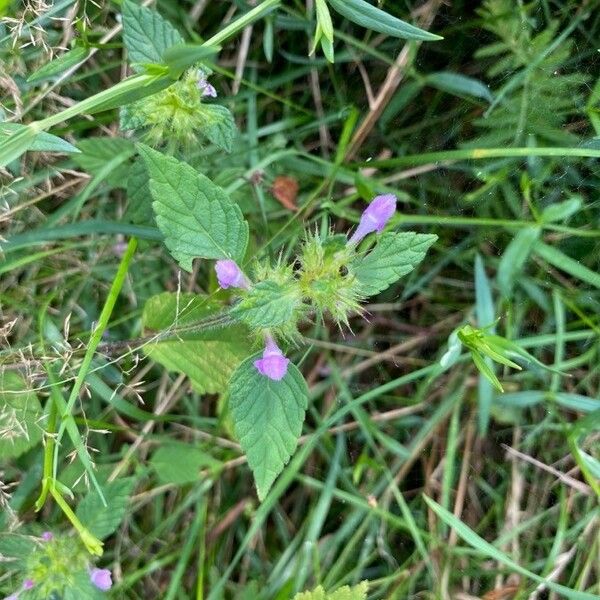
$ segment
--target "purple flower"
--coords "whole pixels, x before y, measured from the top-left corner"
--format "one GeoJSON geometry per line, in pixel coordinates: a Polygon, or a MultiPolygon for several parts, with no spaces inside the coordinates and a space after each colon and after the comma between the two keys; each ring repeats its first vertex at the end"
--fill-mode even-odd
{"type": "Polygon", "coordinates": [[[111,573],[109,569],[105,569],[94,568],[90,570],[90,579],[92,584],[99,589],[103,591],[109,590],[112,586],[112,582],[111,573]]]}
{"type": "Polygon", "coordinates": [[[289,360],[284,355],[271,336],[267,336],[266,341],[266,345],[262,359],[254,360],[254,365],[259,372],[270,379],[276,381],[281,380],[285,375],[287,371],[289,360]]]}
{"type": "Polygon", "coordinates": [[[54,536],[52,532],[48,531],[46,531],[42,533],[41,538],[44,542],[48,542],[52,540],[54,536]]]}
{"type": "Polygon", "coordinates": [[[213,85],[207,82],[206,75],[203,71],[199,70],[198,75],[197,87],[201,92],[201,97],[208,97],[217,98],[217,92],[213,85]]]}
{"type": "Polygon", "coordinates": [[[218,260],[215,265],[215,269],[220,287],[226,289],[230,287],[234,287],[248,289],[248,283],[243,273],[235,261],[228,259],[218,260]]]}
{"type": "Polygon", "coordinates": [[[33,588],[35,584],[33,580],[31,579],[26,579],[23,583],[23,588],[24,590],[28,590],[33,588]]]}
{"type": "Polygon", "coordinates": [[[357,244],[368,234],[375,231],[381,232],[394,213],[396,208],[396,196],[391,194],[376,196],[362,214],[358,227],[350,239],[349,244],[357,244]]]}

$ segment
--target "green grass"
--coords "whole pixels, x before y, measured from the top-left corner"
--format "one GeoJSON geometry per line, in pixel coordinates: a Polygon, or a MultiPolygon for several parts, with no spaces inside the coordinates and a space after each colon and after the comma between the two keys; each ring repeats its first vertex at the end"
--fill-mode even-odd
{"type": "MultiPolygon", "coordinates": [[[[390,14],[443,36],[443,41],[407,41],[358,26],[331,9],[336,63],[325,60],[321,45],[309,56],[317,17],[301,1],[157,2],[153,6],[195,48],[169,58],[159,73],[135,72],[128,63],[116,4],[66,1],[46,7],[1,2],[2,118],[28,126],[2,135],[0,181],[0,554],[18,559],[0,563],[0,597],[18,591],[27,576],[38,580],[19,600],[38,600],[45,571],[32,568],[43,530],[66,542],[60,558],[67,570],[88,562],[112,570],[114,585],[110,593],[72,592],[70,598],[287,600],[321,584],[326,591],[368,580],[368,599],[440,598],[600,598],[600,201],[600,86],[598,82],[600,3],[569,0],[379,3],[390,14]],[[159,149],[175,155],[225,189],[251,226],[246,262],[293,260],[307,230],[346,232],[356,225],[366,202],[379,193],[396,193],[399,207],[390,227],[439,236],[420,266],[365,305],[367,318],[352,316],[349,329],[318,319],[301,325],[303,342],[286,350],[309,384],[309,404],[297,450],[261,504],[235,433],[225,388],[216,375],[205,394],[185,374],[187,366],[168,369],[151,358],[146,302],[162,292],[205,294],[223,304],[229,299],[218,287],[211,260],[196,260],[191,273],[178,269],[154,220],[131,222],[127,212],[135,195],[127,181],[143,131],[121,130],[118,106],[159,91],[199,58],[210,62],[211,80],[238,125],[231,154],[202,138],[182,146],[168,133],[159,149]],[[450,367],[439,365],[453,331],[467,323],[509,339],[552,370],[516,358],[523,370],[489,362],[505,393],[498,393],[464,349],[450,367]],[[29,82],[28,77],[76,42],[89,50],[84,61],[29,82]],[[273,182],[282,175],[298,181],[297,211],[286,208],[273,194],[273,182]],[[82,536],[102,538],[105,553],[96,560],[83,546],[82,536]],[[398,88],[371,104],[397,63],[398,88]],[[60,139],[35,137],[42,129],[83,150],[72,154],[60,139]],[[25,151],[34,138],[42,151],[25,151]],[[26,439],[17,454],[14,438],[26,439]]],[[[179,333],[192,359],[203,329],[179,333]]],[[[252,354],[254,339],[234,339],[252,354]]]]}

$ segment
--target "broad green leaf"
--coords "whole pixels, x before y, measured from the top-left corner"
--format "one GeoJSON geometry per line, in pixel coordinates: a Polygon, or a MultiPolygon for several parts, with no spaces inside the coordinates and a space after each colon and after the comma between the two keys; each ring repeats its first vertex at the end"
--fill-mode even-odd
{"type": "Polygon", "coordinates": [[[150,464],[157,474],[160,483],[182,485],[199,481],[201,469],[217,470],[221,463],[213,458],[204,449],[188,444],[177,442],[170,442],[165,445],[160,446],[153,454],[150,459],[150,464]]]}
{"type": "Polygon", "coordinates": [[[289,363],[287,373],[281,381],[274,381],[260,374],[253,363],[262,356],[257,354],[246,359],[233,374],[230,384],[229,405],[236,435],[247,457],[248,463],[253,473],[259,499],[264,499],[276,478],[281,472],[296,449],[301,432],[308,400],[308,391],[306,383],[301,373],[293,364],[289,363]]]}
{"type": "Polygon", "coordinates": [[[106,538],[117,530],[127,511],[128,502],[135,483],[135,478],[124,478],[104,484],[102,489],[108,505],[104,505],[98,493],[94,490],[90,491],[77,506],[76,515],[87,529],[95,536],[101,540],[106,538]]]}
{"type": "MultiPolygon", "coordinates": [[[[108,596],[107,593],[100,590],[91,583],[89,573],[86,569],[74,574],[70,574],[65,579],[67,587],[64,590],[61,600],[107,600],[108,596]]],[[[27,600],[25,597],[23,600],[27,600]]]]}
{"type": "Polygon", "coordinates": [[[143,159],[139,158],[134,161],[130,169],[127,179],[127,208],[124,215],[124,219],[136,224],[147,225],[152,225],[154,221],[154,215],[152,207],[152,198],[150,190],[148,173],[143,159]]]}
{"type": "Polygon", "coordinates": [[[546,223],[559,222],[563,222],[581,209],[583,205],[583,199],[579,196],[575,196],[567,200],[547,206],[542,213],[542,221],[546,223]]]}
{"type": "Polygon", "coordinates": [[[555,267],[566,272],[572,276],[595,287],[600,288],[600,274],[591,270],[577,261],[569,257],[559,250],[540,241],[534,245],[533,251],[539,256],[555,267]]]}
{"type": "Polygon", "coordinates": [[[301,305],[301,299],[294,289],[288,289],[273,281],[262,281],[255,285],[246,293],[241,301],[234,309],[234,314],[241,320],[252,328],[267,328],[279,326],[290,321],[294,314],[295,309],[301,305]]]}
{"type": "Polygon", "coordinates": [[[221,105],[202,103],[197,108],[199,118],[202,122],[202,127],[201,132],[212,143],[228,152],[231,152],[234,138],[237,130],[233,116],[227,108],[221,105]]]}
{"type": "Polygon", "coordinates": [[[456,73],[448,72],[438,72],[427,75],[425,79],[428,84],[438,89],[460,96],[469,96],[482,99],[490,102],[493,101],[493,96],[488,86],[476,79],[456,73]]]}
{"type": "MultiPolygon", "coordinates": [[[[57,136],[44,132],[38,132],[30,142],[27,148],[29,151],[52,152],[75,153],[81,152],[77,147],[57,136]]],[[[27,126],[15,123],[6,123],[2,122],[0,125],[0,143],[5,140],[7,141],[12,136],[17,133],[27,129],[27,126]]]]}
{"type": "Polygon", "coordinates": [[[135,154],[135,146],[131,141],[124,138],[116,137],[90,137],[80,141],[79,146],[81,153],[74,157],[74,160],[79,167],[92,175],[96,175],[102,171],[108,162],[118,157],[122,157],[122,162],[114,169],[106,179],[109,184],[115,187],[126,187],[128,176],[131,168],[128,159],[135,154]]]}
{"type": "Polygon", "coordinates": [[[349,586],[344,586],[331,593],[326,593],[322,586],[317,587],[316,589],[310,592],[297,593],[293,600],[366,600],[368,588],[368,582],[363,580],[359,585],[351,587],[349,586]]]}
{"type": "Polygon", "coordinates": [[[528,227],[520,230],[506,248],[500,260],[496,276],[496,281],[501,292],[505,298],[510,298],[511,296],[514,283],[519,276],[531,252],[533,246],[540,236],[540,228],[536,227],[528,227]]]}
{"type": "Polygon", "coordinates": [[[155,10],[137,4],[131,0],[124,0],[122,5],[123,27],[123,39],[128,52],[131,63],[140,65],[146,63],[162,63],[164,52],[170,47],[184,42],[179,32],[155,10]]]}
{"type": "Polygon", "coordinates": [[[145,304],[142,319],[144,328],[157,333],[175,331],[157,342],[145,344],[143,348],[146,355],[170,370],[185,374],[189,377],[195,389],[200,393],[223,393],[234,370],[239,364],[252,350],[247,330],[241,326],[194,328],[194,325],[216,315],[220,309],[220,305],[209,302],[206,297],[190,294],[163,293],[149,299],[145,304]]]}
{"type": "Polygon", "coordinates": [[[76,47],[60,56],[60,57],[44,65],[32,73],[27,80],[29,83],[56,76],[82,61],[88,56],[89,49],[79,46],[81,47],[76,47]]]}
{"type": "Polygon", "coordinates": [[[36,541],[34,537],[5,531],[0,534],[0,555],[11,559],[11,564],[18,565],[24,564],[30,555],[36,548],[36,541]]]}
{"type": "Polygon", "coordinates": [[[573,600],[597,600],[597,595],[585,592],[577,591],[535,574],[521,566],[500,550],[482,538],[459,519],[447,510],[428,497],[423,495],[424,500],[433,511],[445,523],[455,530],[458,535],[468,544],[486,556],[505,565],[510,569],[521,575],[539,583],[543,583],[547,588],[573,600]]]}
{"type": "Polygon", "coordinates": [[[405,22],[389,14],[364,0],[328,0],[329,4],[340,14],[349,20],[368,29],[403,39],[432,41],[444,39],[443,38],[405,22]]]}
{"type": "Polygon", "coordinates": [[[221,188],[187,164],[162,154],[140,143],[139,151],[145,162],[150,176],[150,189],[154,200],[153,204],[157,225],[165,237],[165,243],[171,254],[185,271],[191,272],[193,259],[199,257],[216,259],[229,258],[242,262],[248,242],[248,226],[243,217],[240,209],[221,188]]]}
{"type": "Polygon", "coordinates": [[[35,393],[29,390],[24,379],[17,372],[5,370],[0,372],[0,459],[14,458],[22,454],[40,442],[42,438],[42,424],[37,422],[41,419],[41,406],[35,393]]]}
{"type": "Polygon", "coordinates": [[[437,235],[423,234],[417,234],[413,232],[389,232],[382,235],[375,246],[368,254],[357,256],[352,265],[352,270],[360,285],[360,292],[367,296],[371,296],[384,290],[396,281],[413,270],[424,258],[428,249],[437,239],[437,235]]]}

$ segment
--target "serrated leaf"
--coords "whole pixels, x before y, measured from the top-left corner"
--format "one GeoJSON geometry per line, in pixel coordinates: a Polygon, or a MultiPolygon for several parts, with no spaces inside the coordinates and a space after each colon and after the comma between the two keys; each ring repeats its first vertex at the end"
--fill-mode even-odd
{"type": "Polygon", "coordinates": [[[0,535],[0,555],[11,561],[20,562],[25,560],[35,549],[37,544],[34,537],[13,533],[5,532],[0,535]]]}
{"type": "Polygon", "coordinates": [[[198,481],[201,469],[217,470],[221,463],[213,458],[203,449],[189,444],[174,442],[160,447],[155,451],[150,460],[150,464],[157,474],[160,483],[182,485],[198,481]]]}
{"type": "Polygon", "coordinates": [[[130,0],[124,0],[122,5],[123,27],[123,39],[129,54],[130,61],[135,64],[141,65],[145,63],[162,63],[164,53],[169,47],[185,42],[179,32],[155,10],[139,5],[130,0]]]}
{"type": "Polygon", "coordinates": [[[296,449],[303,423],[308,402],[308,388],[300,371],[290,363],[286,374],[282,380],[274,381],[260,374],[253,364],[262,354],[257,354],[246,359],[233,374],[230,384],[229,405],[236,435],[247,457],[248,463],[253,473],[259,499],[262,501],[296,449]]]}
{"type": "Polygon", "coordinates": [[[432,41],[443,39],[439,36],[414,26],[397,18],[369,3],[364,0],[328,0],[329,4],[340,14],[349,20],[368,29],[396,37],[406,39],[432,41]]]}
{"type": "MultiPolygon", "coordinates": [[[[44,132],[39,132],[31,139],[26,150],[32,151],[49,152],[80,153],[79,149],[60,137],[44,132]]],[[[16,123],[8,123],[2,122],[0,125],[0,143],[8,139],[13,135],[19,132],[23,132],[27,130],[27,126],[16,123]]]]}
{"type": "MultiPolygon", "coordinates": [[[[67,579],[68,583],[62,595],[62,600],[106,600],[108,595],[92,584],[87,569],[70,575],[67,579]]],[[[53,600],[52,595],[49,600],[53,600]]]]}
{"type": "Polygon", "coordinates": [[[149,299],[145,304],[142,319],[144,328],[157,332],[165,332],[175,327],[183,330],[159,342],[146,344],[143,348],[145,354],[168,369],[187,375],[198,393],[223,393],[234,370],[250,351],[247,330],[241,326],[211,329],[195,330],[190,326],[220,311],[220,305],[209,302],[206,297],[193,294],[183,294],[163,293],[149,299]]]}
{"type": "Polygon", "coordinates": [[[100,540],[104,539],[116,531],[125,515],[129,498],[135,482],[135,478],[124,478],[105,484],[102,488],[107,503],[106,507],[102,502],[97,491],[91,490],[77,506],[76,515],[87,529],[100,540]]]}
{"type": "Polygon", "coordinates": [[[425,79],[428,84],[440,90],[461,96],[470,96],[492,102],[494,98],[488,86],[479,80],[461,74],[443,71],[427,75],[425,79]]]}
{"type": "Polygon", "coordinates": [[[499,288],[504,297],[509,298],[511,295],[514,283],[521,272],[530,254],[532,249],[540,234],[540,229],[537,227],[530,227],[520,230],[506,248],[500,260],[496,276],[496,280],[499,288]]]}
{"type": "Polygon", "coordinates": [[[165,243],[171,254],[185,271],[191,272],[193,259],[199,257],[216,259],[229,258],[241,263],[248,243],[248,226],[242,215],[240,208],[233,202],[223,189],[215,185],[210,179],[194,170],[190,165],[162,154],[140,143],[139,151],[145,162],[150,176],[150,189],[154,200],[153,204],[157,225],[165,237],[165,243]]]}
{"type": "Polygon", "coordinates": [[[202,134],[214,144],[228,152],[231,152],[234,138],[237,131],[235,121],[231,112],[226,107],[216,104],[202,104],[197,108],[199,117],[202,121],[202,134]]]}
{"type": "Polygon", "coordinates": [[[29,83],[56,76],[82,61],[87,57],[89,50],[83,47],[76,47],[65,53],[58,58],[51,61],[35,71],[26,79],[29,83]]]}
{"type": "Polygon", "coordinates": [[[124,215],[124,219],[136,224],[151,225],[154,223],[154,215],[152,207],[152,197],[149,184],[149,176],[144,162],[141,158],[137,158],[130,169],[127,179],[127,208],[124,215]]]}
{"type": "Polygon", "coordinates": [[[359,585],[351,587],[349,586],[344,586],[331,593],[327,594],[321,585],[311,592],[304,592],[296,594],[293,600],[366,600],[366,597],[368,589],[368,582],[363,580],[359,585]]]}
{"type": "Polygon", "coordinates": [[[128,159],[135,154],[135,145],[129,140],[118,137],[90,137],[79,142],[79,146],[81,153],[74,157],[74,160],[79,167],[92,175],[96,175],[104,169],[108,161],[112,161],[119,156],[123,161],[110,173],[106,180],[109,184],[115,187],[126,187],[130,166],[128,159]]]}
{"type": "Polygon", "coordinates": [[[437,235],[425,234],[419,234],[412,232],[389,232],[382,235],[373,249],[367,255],[360,255],[352,262],[352,270],[360,286],[360,292],[367,296],[371,296],[384,290],[400,278],[410,272],[423,260],[428,249],[437,239],[437,235]]]}
{"type": "Polygon", "coordinates": [[[11,371],[1,371],[0,376],[0,432],[0,455],[0,459],[14,458],[19,456],[40,442],[42,438],[42,428],[37,424],[41,416],[41,406],[35,393],[29,390],[25,381],[18,373],[11,371]]]}
{"type": "Polygon", "coordinates": [[[252,287],[234,309],[234,314],[241,320],[253,328],[267,328],[279,326],[289,321],[292,317],[296,308],[301,304],[301,298],[292,290],[287,289],[273,281],[262,281],[252,287]]]}

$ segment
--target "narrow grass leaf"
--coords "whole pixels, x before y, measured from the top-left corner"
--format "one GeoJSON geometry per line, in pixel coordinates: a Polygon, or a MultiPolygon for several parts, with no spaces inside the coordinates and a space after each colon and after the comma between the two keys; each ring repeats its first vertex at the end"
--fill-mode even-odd
{"type": "Polygon", "coordinates": [[[369,3],[364,0],[328,0],[328,3],[340,14],[349,20],[365,28],[396,37],[411,40],[417,40],[434,41],[444,39],[439,36],[414,26],[399,19],[369,3]]]}
{"type": "Polygon", "coordinates": [[[505,565],[517,573],[534,581],[543,584],[553,591],[573,600],[597,600],[597,595],[589,593],[574,590],[546,579],[528,570],[521,566],[504,553],[482,538],[459,519],[427,496],[423,495],[424,500],[431,509],[439,518],[453,529],[464,541],[483,554],[505,565]]]}
{"type": "Polygon", "coordinates": [[[542,242],[538,241],[533,248],[534,252],[553,266],[569,274],[574,277],[595,287],[600,288],[600,274],[591,270],[577,261],[569,257],[559,250],[542,242]]]}

